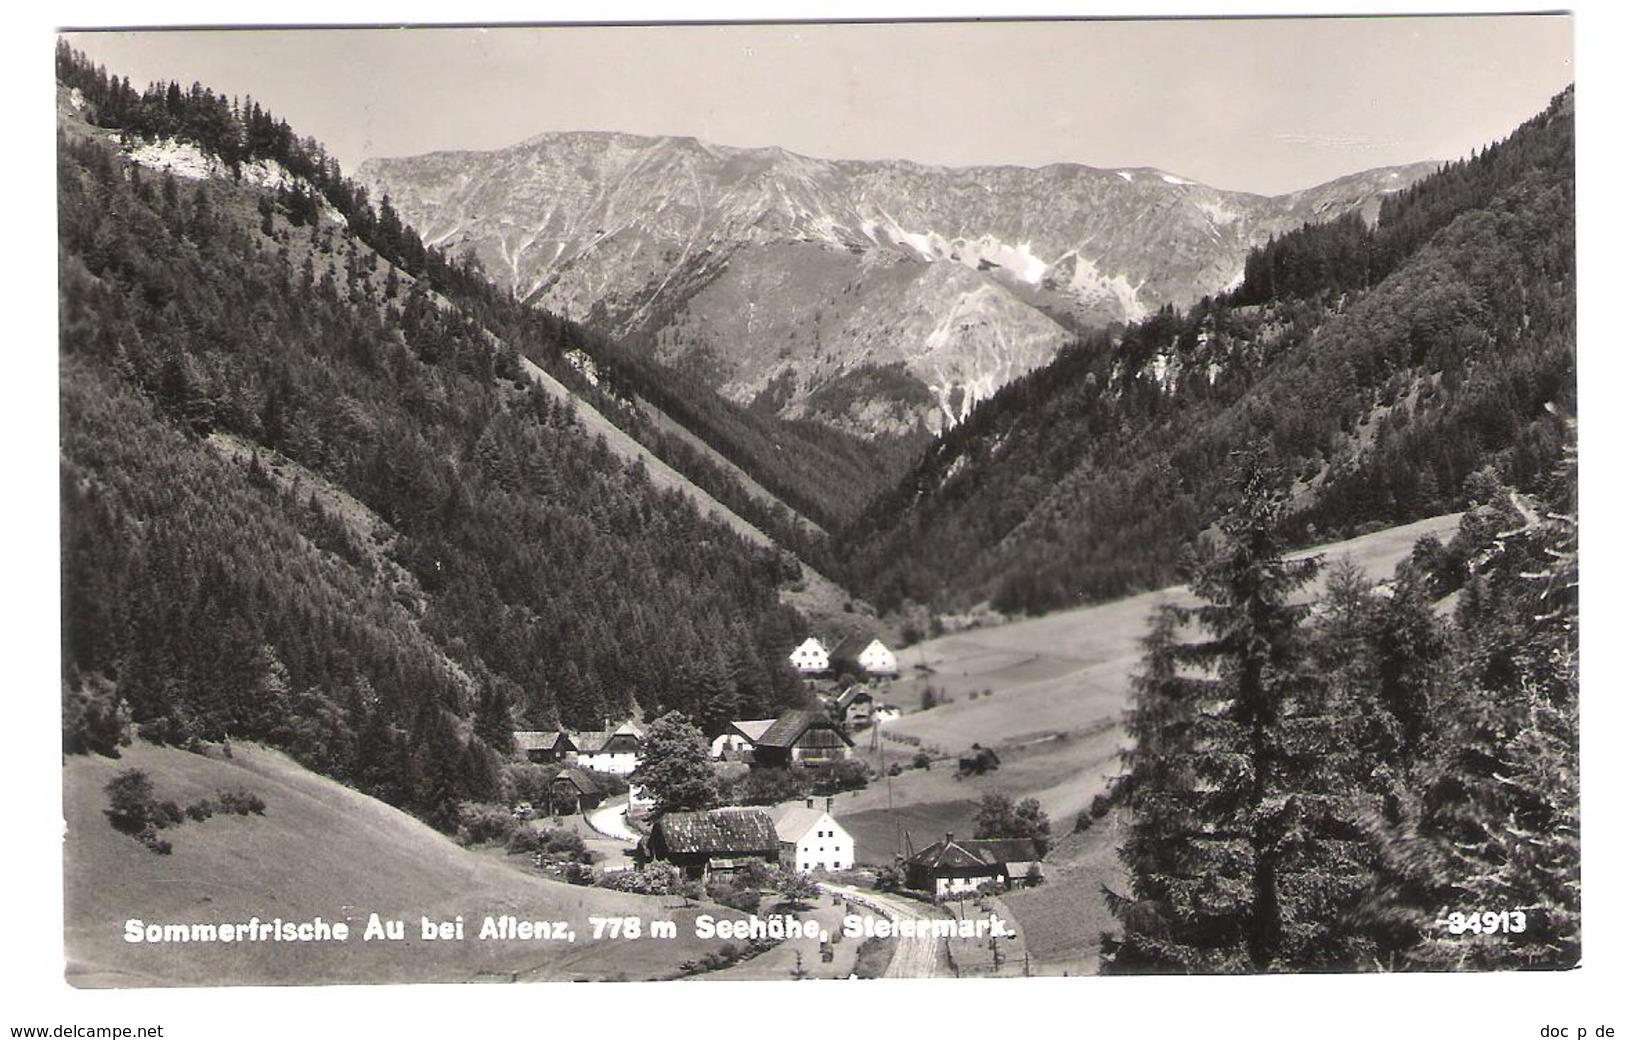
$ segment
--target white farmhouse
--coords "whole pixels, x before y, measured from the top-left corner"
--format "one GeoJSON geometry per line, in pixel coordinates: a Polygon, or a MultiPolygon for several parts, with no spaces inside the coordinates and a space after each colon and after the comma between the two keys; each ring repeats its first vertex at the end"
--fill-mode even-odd
{"type": "Polygon", "coordinates": [[[781,867],[799,872],[821,869],[833,871],[851,869],[855,862],[855,843],[853,837],[832,817],[828,798],[823,809],[814,808],[814,799],[808,798],[805,805],[781,806],[771,812],[779,842],[781,867]]]}
{"type": "Polygon", "coordinates": [[[887,676],[896,677],[898,673],[898,666],[895,654],[878,639],[873,639],[859,654],[858,661],[864,671],[873,676],[887,676]]]}
{"type": "Polygon", "coordinates": [[[614,729],[602,731],[579,731],[572,738],[577,749],[575,763],[581,768],[624,776],[633,772],[639,764],[643,742],[641,728],[629,721],[614,729]]]}
{"type": "Polygon", "coordinates": [[[792,652],[789,659],[792,666],[801,674],[815,674],[827,672],[830,665],[830,651],[815,637],[809,637],[792,652]]]}
{"type": "Polygon", "coordinates": [[[899,673],[895,654],[878,639],[861,634],[852,634],[840,641],[830,655],[831,666],[839,672],[843,671],[856,675],[866,675],[873,678],[897,678],[899,673]]]}

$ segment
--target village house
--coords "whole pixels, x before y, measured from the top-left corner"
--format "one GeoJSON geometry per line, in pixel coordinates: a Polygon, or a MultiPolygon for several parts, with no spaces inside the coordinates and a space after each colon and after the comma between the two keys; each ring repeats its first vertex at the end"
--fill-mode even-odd
{"type": "Polygon", "coordinates": [[[956,841],[950,831],[943,840],[927,847],[904,861],[905,883],[911,888],[940,897],[973,892],[984,885],[1012,885],[1025,883],[1036,869],[1041,877],[1040,855],[1031,839],[968,839],[956,841]]]}
{"type": "Polygon", "coordinates": [[[853,684],[826,702],[830,716],[843,723],[850,729],[860,729],[872,723],[875,701],[872,693],[865,684],[853,684]]]}
{"type": "Polygon", "coordinates": [[[804,806],[800,804],[781,806],[773,810],[772,815],[779,842],[779,864],[783,869],[804,872],[820,869],[831,871],[851,869],[855,862],[855,840],[832,816],[833,798],[826,798],[823,809],[815,808],[814,799],[808,798],[804,806]]]}
{"type": "Polygon", "coordinates": [[[829,655],[829,666],[838,672],[844,672],[876,678],[896,679],[899,675],[898,663],[894,654],[880,640],[862,635],[850,635],[840,641],[829,655]]]}
{"type": "Polygon", "coordinates": [[[703,879],[714,873],[737,871],[753,861],[771,864],[778,862],[780,841],[772,819],[766,810],[758,808],[725,808],[694,812],[667,813],[654,823],[648,836],[639,846],[638,859],[645,861],[664,861],[680,868],[687,877],[703,879]]]}
{"type": "Polygon", "coordinates": [[[789,660],[793,668],[802,675],[813,675],[826,673],[830,667],[830,652],[816,637],[808,637],[805,641],[795,648],[789,656],[789,660]]]}
{"type": "Polygon", "coordinates": [[[786,768],[792,765],[818,767],[847,759],[850,755],[852,742],[839,725],[820,710],[794,710],[783,714],[756,739],[752,757],[752,767],[786,768]]]}
{"type": "Polygon", "coordinates": [[[776,720],[772,719],[742,720],[730,722],[727,728],[712,741],[711,752],[713,758],[731,761],[744,760],[762,734],[768,731],[776,720]]]}
{"type": "Polygon", "coordinates": [[[573,734],[573,741],[576,746],[575,764],[584,769],[624,776],[631,774],[638,766],[643,743],[642,729],[631,722],[627,722],[612,730],[598,731],[583,731],[573,734]]]}
{"type": "Polygon", "coordinates": [[[567,732],[556,730],[546,731],[515,731],[513,735],[516,753],[522,754],[529,762],[545,764],[565,761],[576,752],[576,747],[567,732]]]}

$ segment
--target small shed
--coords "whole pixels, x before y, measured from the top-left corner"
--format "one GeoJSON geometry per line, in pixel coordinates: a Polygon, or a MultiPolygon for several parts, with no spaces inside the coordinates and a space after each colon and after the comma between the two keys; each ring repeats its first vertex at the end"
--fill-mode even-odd
{"type": "Polygon", "coordinates": [[[566,815],[598,808],[605,796],[605,790],[587,773],[578,767],[568,765],[561,768],[548,784],[549,815],[566,815]]]}

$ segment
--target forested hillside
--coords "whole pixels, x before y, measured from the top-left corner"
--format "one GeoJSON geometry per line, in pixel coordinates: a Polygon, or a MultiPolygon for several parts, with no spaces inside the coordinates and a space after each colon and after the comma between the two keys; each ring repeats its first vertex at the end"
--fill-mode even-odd
{"type": "Polygon", "coordinates": [[[58,141],[65,737],[70,750],[115,750],[120,721],[133,718],[146,736],[177,744],[231,737],[261,740],[445,827],[459,799],[493,796],[497,761],[515,725],[596,727],[637,707],[654,714],[677,707],[703,720],[770,715],[803,695],[779,659],[802,625],[775,592],[797,569],[783,553],[750,545],[581,433],[571,413],[521,374],[518,351],[565,369],[572,328],[512,304],[467,265],[446,260],[354,190],[319,149],[258,109],[173,84],[137,94],[65,49],[58,56],[64,91],[58,141]],[[126,141],[191,141],[221,166],[220,175],[183,179],[130,163],[111,131],[122,127],[126,141]]]}
{"type": "Polygon", "coordinates": [[[65,45],[58,47],[57,81],[76,93],[79,115],[91,124],[117,132],[124,143],[179,142],[196,146],[234,180],[267,183],[277,205],[302,225],[324,212],[341,219],[355,237],[398,271],[397,286],[419,280],[518,352],[535,362],[701,488],[815,567],[827,566],[828,544],[804,519],[829,530],[849,521],[914,462],[924,444],[924,436],[882,438],[873,444],[813,422],[781,420],[769,411],[746,409],[636,351],[625,351],[572,321],[520,302],[487,278],[477,258],[425,246],[415,230],[404,223],[387,196],[372,200],[365,187],[347,177],[318,141],[303,137],[252,99],[229,99],[201,85],[154,84],[139,92],[125,79],[91,64],[65,45]],[[659,409],[697,435],[720,456],[741,468],[796,515],[755,494],[707,453],[662,429],[653,409],[659,409]]]}
{"type": "Polygon", "coordinates": [[[958,608],[985,598],[1006,611],[1038,611],[1163,585],[1173,578],[1180,548],[1231,504],[1218,475],[1233,452],[1266,442],[1295,478],[1285,530],[1293,541],[1327,539],[1462,507],[1466,478],[1486,467],[1507,484],[1540,492],[1565,442],[1561,417],[1575,413],[1573,88],[1507,139],[1387,200],[1375,229],[1351,218],[1280,237],[1252,253],[1243,286],[1181,312],[1168,308],[1121,331],[1090,335],[1052,363],[1007,387],[939,442],[894,493],[881,499],[846,533],[841,552],[853,582],[886,610],[914,602],[958,608]]]}

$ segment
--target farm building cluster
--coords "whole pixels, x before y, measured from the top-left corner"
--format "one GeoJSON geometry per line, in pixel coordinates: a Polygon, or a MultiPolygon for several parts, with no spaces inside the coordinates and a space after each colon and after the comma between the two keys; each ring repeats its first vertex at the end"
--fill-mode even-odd
{"type": "MultiPolygon", "coordinates": [[[[854,838],[833,816],[833,800],[826,798],[821,808],[811,799],[772,808],[732,807],[702,811],[669,813],[656,820],[638,848],[637,859],[643,863],[659,861],[678,867],[689,877],[710,881],[757,863],[799,872],[851,870],[858,862],[854,838]]],[[[1041,854],[1032,839],[956,839],[950,831],[942,840],[901,859],[900,866],[905,887],[939,899],[971,893],[990,887],[1003,888],[1034,884],[1042,880],[1041,854]]]]}
{"type": "MultiPolygon", "coordinates": [[[[623,778],[629,776],[639,765],[645,732],[640,724],[630,720],[596,731],[539,730],[513,732],[515,752],[531,763],[555,767],[555,773],[548,782],[545,810],[549,815],[568,814],[596,809],[612,791],[599,774],[623,778]]],[[[641,800],[640,792],[633,786],[629,795],[635,803],[641,800]]]]}
{"type": "Polygon", "coordinates": [[[642,862],[661,861],[673,864],[690,877],[706,879],[740,870],[754,862],[803,873],[816,870],[835,871],[852,869],[857,859],[854,838],[835,820],[829,798],[820,809],[810,797],[803,805],[799,803],[772,808],[734,807],[692,812],[667,813],[654,822],[647,837],[640,844],[637,858],[642,862]]]}

